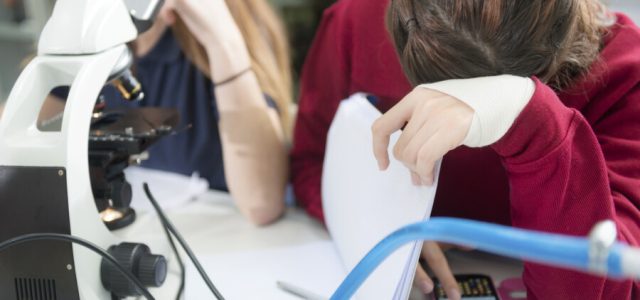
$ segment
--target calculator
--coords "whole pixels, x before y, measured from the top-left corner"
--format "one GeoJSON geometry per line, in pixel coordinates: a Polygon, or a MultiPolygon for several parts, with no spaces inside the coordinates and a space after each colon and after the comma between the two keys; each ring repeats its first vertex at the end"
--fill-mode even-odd
{"type": "MultiPolygon", "coordinates": [[[[462,300],[500,300],[499,296],[491,278],[487,275],[475,274],[466,274],[462,275],[456,275],[454,276],[460,288],[462,300]]],[[[445,291],[437,278],[433,278],[434,286],[433,299],[438,300],[447,300],[446,292],[445,291]]]]}

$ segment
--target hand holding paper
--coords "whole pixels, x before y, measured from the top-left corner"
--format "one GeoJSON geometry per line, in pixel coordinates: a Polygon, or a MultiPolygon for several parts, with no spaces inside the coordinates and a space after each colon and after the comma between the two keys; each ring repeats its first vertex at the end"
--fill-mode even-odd
{"type": "Polygon", "coordinates": [[[462,144],[469,130],[475,111],[468,105],[452,96],[434,90],[422,88],[417,88],[385,114],[376,120],[372,127],[374,152],[380,169],[385,170],[389,164],[388,152],[389,138],[392,134],[405,127],[393,150],[394,157],[411,170],[414,184],[432,185],[434,178],[434,166],[448,152],[456,148],[462,144]]]}
{"type": "MultiPolygon", "coordinates": [[[[346,271],[350,271],[365,255],[376,244],[387,235],[403,226],[427,219],[430,215],[436,188],[412,185],[410,171],[396,159],[387,160],[386,171],[380,171],[371,149],[372,141],[371,128],[373,122],[382,115],[374,106],[369,103],[364,94],[357,94],[341,103],[329,132],[324,166],[322,188],[323,207],[327,226],[336,246],[346,271]]],[[[407,299],[411,287],[422,243],[414,243],[401,248],[387,259],[368,279],[356,294],[359,299],[407,299]]],[[[387,144],[394,145],[400,134],[397,132],[387,137],[387,144]]],[[[439,165],[436,161],[436,176],[439,165]]]]}

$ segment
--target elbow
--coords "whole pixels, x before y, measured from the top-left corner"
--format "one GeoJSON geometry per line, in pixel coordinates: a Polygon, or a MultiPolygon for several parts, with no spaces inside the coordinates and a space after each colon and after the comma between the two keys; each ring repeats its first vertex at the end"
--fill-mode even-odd
{"type": "Polygon", "coordinates": [[[276,205],[275,204],[269,205],[260,205],[246,209],[243,212],[246,218],[254,225],[260,227],[266,226],[271,224],[275,222],[280,219],[283,215],[285,210],[284,203],[276,205]]]}
{"type": "Polygon", "coordinates": [[[283,159],[284,163],[273,166],[269,165],[258,167],[257,172],[253,172],[250,176],[241,176],[239,173],[228,177],[229,190],[239,210],[248,221],[257,226],[265,226],[273,223],[282,217],[286,209],[285,200],[287,180],[287,167],[286,160],[283,159]]]}
{"type": "Polygon", "coordinates": [[[252,224],[260,227],[269,225],[280,219],[284,214],[285,210],[284,191],[281,193],[272,193],[268,196],[263,193],[257,193],[254,191],[250,193],[239,195],[232,192],[232,196],[235,200],[237,206],[241,214],[252,224]]]}
{"type": "Polygon", "coordinates": [[[284,208],[277,211],[272,209],[270,211],[262,210],[252,213],[248,216],[250,221],[253,225],[261,227],[269,225],[279,220],[284,213],[284,208]]]}

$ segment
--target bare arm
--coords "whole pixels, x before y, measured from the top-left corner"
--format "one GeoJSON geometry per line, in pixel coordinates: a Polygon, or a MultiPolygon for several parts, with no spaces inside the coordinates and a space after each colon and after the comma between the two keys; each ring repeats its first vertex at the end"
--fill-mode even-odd
{"type": "MultiPolygon", "coordinates": [[[[229,189],[241,212],[255,224],[263,225],[275,221],[284,212],[284,194],[288,176],[288,160],[283,131],[276,110],[268,106],[255,76],[252,72],[248,72],[229,83],[216,87],[216,98],[220,120],[220,133],[226,177],[229,189]]],[[[243,45],[224,44],[210,47],[208,52],[212,62],[212,80],[219,82],[241,72],[250,65],[249,55],[243,45]]],[[[289,109],[283,106],[278,109],[289,109]]]]}
{"type": "MultiPolygon", "coordinates": [[[[216,87],[216,100],[220,118],[219,125],[226,179],[230,192],[241,212],[255,224],[264,225],[272,222],[281,216],[284,210],[284,196],[287,179],[288,159],[283,132],[276,111],[268,107],[256,77],[252,72],[248,72],[230,82],[216,87]]],[[[212,82],[222,82],[241,72],[252,65],[245,41],[224,0],[193,1],[185,0],[176,0],[174,9],[197,39],[205,48],[212,64],[211,71],[212,82]]]]}
{"type": "MultiPolygon", "coordinates": [[[[264,225],[272,222],[281,216],[284,210],[284,196],[288,173],[288,160],[283,131],[277,112],[268,106],[255,76],[252,72],[248,72],[229,83],[216,87],[216,98],[220,119],[220,132],[226,178],[230,192],[242,213],[255,224],[264,225]]],[[[209,48],[209,55],[216,58],[217,65],[212,70],[213,81],[222,81],[250,66],[249,56],[242,50],[243,44],[238,47],[231,45],[227,48],[215,47],[209,48]]],[[[278,109],[289,109],[283,106],[278,109]]]]}

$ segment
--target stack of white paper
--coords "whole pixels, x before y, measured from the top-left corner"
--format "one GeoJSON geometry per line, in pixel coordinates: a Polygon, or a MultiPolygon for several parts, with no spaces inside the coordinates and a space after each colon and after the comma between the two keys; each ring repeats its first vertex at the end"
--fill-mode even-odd
{"type": "MultiPolygon", "coordinates": [[[[323,207],[328,228],[345,266],[345,271],[351,271],[364,256],[377,243],[389,234],[405,225],[429,218],[438,182],[432,187],[417,187],[412,184],[410,171],[391,156],[391,163],[388,171],[380,172],[372,150],[371,126],[381,114],[374,106],[369,103],[364,94],[357,94],[342,102],[330,129],[328,137],[323,176],[323,207]]],[[[386,260],[369,278],[356,294],[358,299],[407,299],[409,294],[422,243],[415,243],[401,248],[386,260]]],[[[389,154],[399,136],[399,131],[391,137],[389,154]]]]}
{"type": "MultiPolygon", "coordinates": [[[[214,280],[222,293],[230,299],[287,299],[288,295],[276,288],[276,281],[283,281],[328,298],[352,269],[372,247],[389,234],[405,225],[417,222],[429,217],[436,191],[435,187],[417,187],[412,184],[409,171],[400,163],[392,158],[390,167],[386,172],[379,171],[372,150],[371,124],[381,115],[367,100],[363,94],[356,94],[341,104],[329,132],[323,177],[323,206],[327,226],[334,241],[282,248],[229,254],[202,258],[203,264],[214,275],[214,280]]],[[[356,294],[357,299],[407,299],[409,294],[422,243],[414,243],[404,246],[387,259],[369,278],[356,294]]],[[[189,273],[186,293],[187,299],[201,299],[210,294],[192,268],[189,273]]],[[[399,132],[391,138],[390,149],[395,145],[399,132]]]]}

